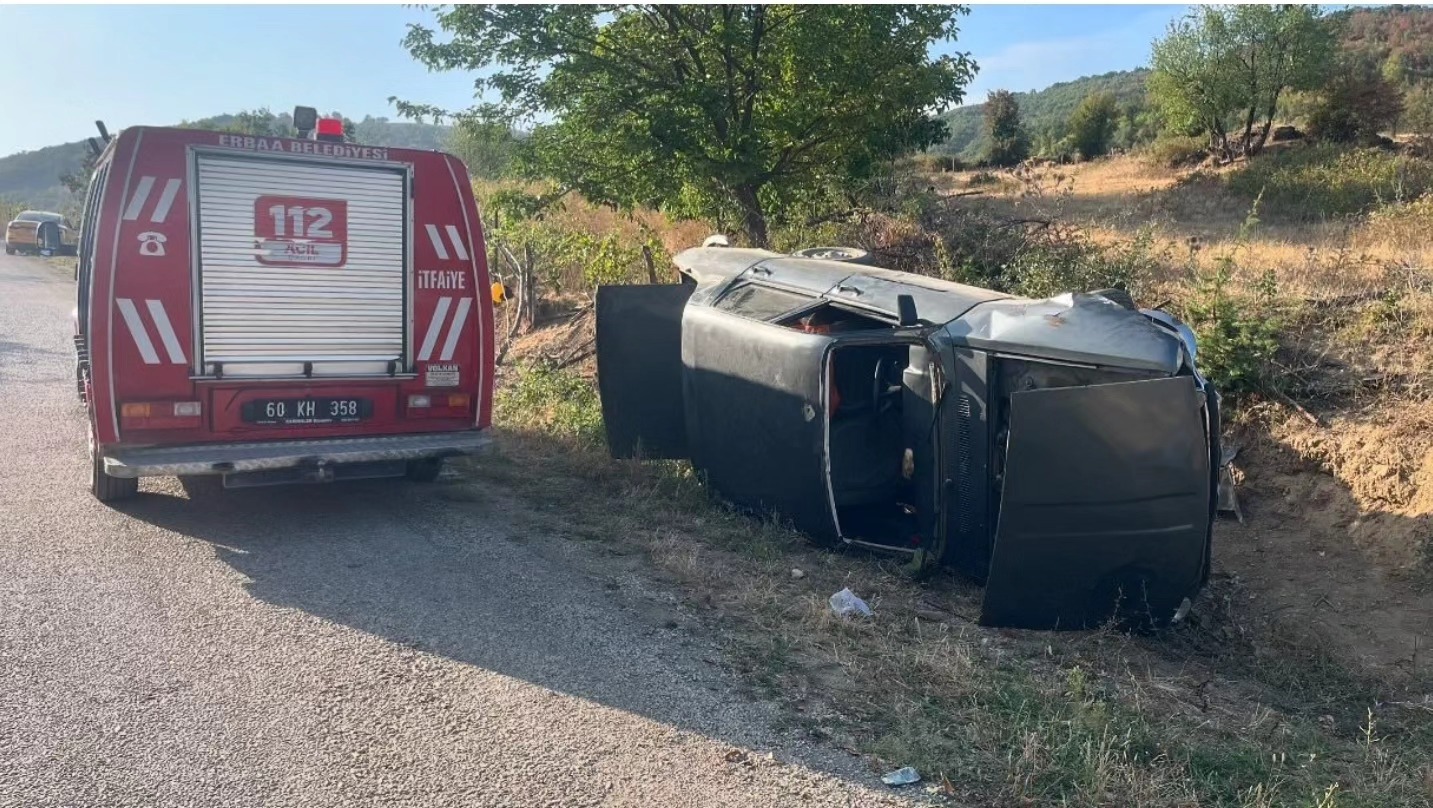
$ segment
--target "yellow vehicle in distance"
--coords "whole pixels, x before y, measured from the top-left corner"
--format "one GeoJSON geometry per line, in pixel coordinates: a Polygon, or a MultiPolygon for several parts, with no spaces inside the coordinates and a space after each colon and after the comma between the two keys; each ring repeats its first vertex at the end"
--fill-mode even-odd
{"type": "Polygon", "coordinates": [[[73,255],[77,253],[78,233],[62,214],[46,211],[28,210],[22,212],[6,225],[5,244],[5,254],[10,255],[23,252],[51,255],[73,255]]]}

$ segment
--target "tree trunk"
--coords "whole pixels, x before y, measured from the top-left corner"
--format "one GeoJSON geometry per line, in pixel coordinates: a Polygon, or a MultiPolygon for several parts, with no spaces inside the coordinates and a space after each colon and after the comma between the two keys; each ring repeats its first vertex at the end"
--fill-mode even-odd
{"type": "Polygon", "coordinates": [[[759,197],[757,185],[739,185],[733,193],[742,212],[742,223],[743,231],[752,246],[764,248],[769,245],[769,237],[766,220],[759,197]]]}
{"type": "Polygon", "coordinates": [[[1251,146],[1253,138],[1252,132],[1254,123],[1257,117],[1257,103],[1251,103],[1246,115],[1245,125],[1240,144],[1240,149],[1241,155],[1247,157],[1252,155],[1251,146]]]}

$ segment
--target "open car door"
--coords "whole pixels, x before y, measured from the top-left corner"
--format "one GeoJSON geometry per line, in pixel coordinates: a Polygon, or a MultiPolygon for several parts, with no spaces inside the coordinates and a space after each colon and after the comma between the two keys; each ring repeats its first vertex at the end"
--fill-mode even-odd
{"type": "Polygon", "coordinates": [[[823,381],[826,354],[833,338],[721,312],[708,307],[694,306],[688,310],[683,332],[683,356],[687,366],[686,409],[692,461],[714,489],[734,504],[762,512],[777,513],[817,541],[830,544],[839,540],[826,481],[826,387],[823,381]]]}
{"type": "Polygon", "coordinates": [[[598,286],[595,306],[598,383],[610,454],[619,458],[641,457],[678,460],[688,456],[683,397],[682,324],[684,306],[695,287],[689,284],[598,286]]]}
{"type": "Polygon", "coordinates": [[[1172,378],[1015,392],[1010,396],[1009,431],[998,525],[981,616],[983,624],[1026,628],[1075,629],[1095,626],[1114,618],[1146,625],[1163,625],[1172,619],[1185,597],[1192,597],[1203,583],[1212,516],[1210,460],[1202,398],[1190,376],[1172,378]]]}

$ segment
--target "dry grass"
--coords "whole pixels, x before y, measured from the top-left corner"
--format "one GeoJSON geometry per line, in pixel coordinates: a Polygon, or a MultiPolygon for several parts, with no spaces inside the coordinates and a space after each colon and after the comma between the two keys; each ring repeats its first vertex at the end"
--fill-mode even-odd
{"type": "MultiPolygon", "coordinates": [[[[1037,169],[1030,181],[992,186],[987,198],[971,202],[1004,207],[1081,224],[1096,239],[1107,244],[1127,240],[1143,227],[1150,230],[1157,247],[1169,255],[1175,281],[1191,261],[1205,268],[1218,257],[1237,250],[1242,264],[1257,270],[1272,269],[1282,288],[1289,296],[1320,298],[1363,293],[1383,288],[1387,267],[1433,267],[1433,202],[1426,199],[1366,218],[1313,221],[1267,217],[1241,238],[1241,229],[1251,213],[1251,203],[1226,192],[1215,170],[1174,171],[1153,167],[1137,156],[1124,156],[1083,164],[1037,169]]],[[[963,175],[951,174],[947,184],[960,187],[963,175]]]]}
{"type": "Polygon", "coordinates": [[[876,770],[912,764],[961,805],[1300,806],[1334,788],[1333,806],[1416,806],[1428,798],[1419,767],[1433,750],[1433,732],[1413,709],[1379,705],[1393,690],[1348,669],[1296,629],[1257,617],[1238,583],[1221,579],[1200,604],[1197,622],[1153,638],[1106,632],[1067,634],[989,630],[974,625],[981,591],[951,575],[913,582],[892,562],[868,555],[819,552],[779,524],[745,517],[711,501],[685,464],[613,462],[603,455],[594,399],[557,374],[538,372],[509,378],[498,412],[505,429],[498,457],[468,466],[465,473],[523,493],[546,509],[533,517],[542,529],[646,554],[654,572],[684,593],[686,602],[727,639],[730,660],[816,739],[862,751],[876,770]],[[876,619],[856,622],[833,617],[825,599],[848,586],[874,606],[876,619]],[[1372,710],[1373,732],[1359,735],[1372,710]]]}
{"type": "MultiPolygon", "coordinates": [[[[1221,565],[1239,576],[1216,578],[1184,628],[1155,637],[991,631],[973,624],[981,592],[951,575],[914,583],[890,562],[868,556],[817,552],[781,525],[749,519],[712,502],[683,463],[614,463],[604,457],[588,358],[561,372],[507,372],[501,393],[502,454],[467,471],[543,502],[541,528],[638,552],[729,640],[730,659],[815,737],[863,751],[877,768],[914,765],[963,805],[1423,807],[1433,801],[1433,707],[1426,702],[1426,663],[1406,675],[1361,665],[1370,647],[1401,643],[1415,600],[1373,574],[1331,595],[1341,608],[1335,633],[1290,605],[1311,587],[1340,587],[1355,569],[1407,569],[1427,540],[1433,485],[1428,337],[1433,336],[1433,242],[1426,200],[1355,219],[1312,221],[1272,217],[1247,231],[1248,203],[1229,194],[1217,174],[1161,171],[1132,157],[1044,170],[1032,177],[939,174],[931,183],[946,195],[983,190],[957,203],[1078,223],[1094,239],[1112,245],[1150,236],[1160,268],[1151,293],[1187,296],[1192,276],[1231,254],[1239,264],[1234,284],[1251,290],[1270,269],[1279,289],[1280,371],[1321,423],[1313,425],[1280,403],[1256,401],[1229,413],[1244,455],[1255,520],[1248,534],[1220,526],[1221,565]],[[878,617],[864,623],[834,619],[825,598],[846,585],[873,603],[878,617]]],[[[633,217],[579,203],[557,214],[568,225],[644,239],[657,231],[669,251],[701,241],[707,230],[698,224],[672,228],[652,213],[633,217]]],[[[590,333],[559,318],[556,326],[522,338],[514,354],[560,360],[590,333]]]]}

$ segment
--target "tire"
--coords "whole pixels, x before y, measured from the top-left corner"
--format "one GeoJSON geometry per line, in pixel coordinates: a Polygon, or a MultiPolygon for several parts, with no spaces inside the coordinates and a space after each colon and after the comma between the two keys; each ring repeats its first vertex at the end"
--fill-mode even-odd
{"type": "Polygon", "coordinates": [[[104,470],[103,460],[92,428],[90,429],[89,450],[91,466],[91,476],[90,489],[93,496],[102,503],[111,503],[129,499],[137,495],[139,482],[137,478],[119,478],[108,475],[104,470]]]}
{"type": "Polygon", "coordinates": [[[17,251],[16,249],[12,247],[7,244],[5,248],[5,255],[15,255],[17,251]]]}
{"type": "Polygon", "coordinates": [[[437,480],[441,473],[443,466],[443,458],[428,458],[417,460],[411,460],[407,462],[405,477],[413,481],[428,483],[437,480]]]}

